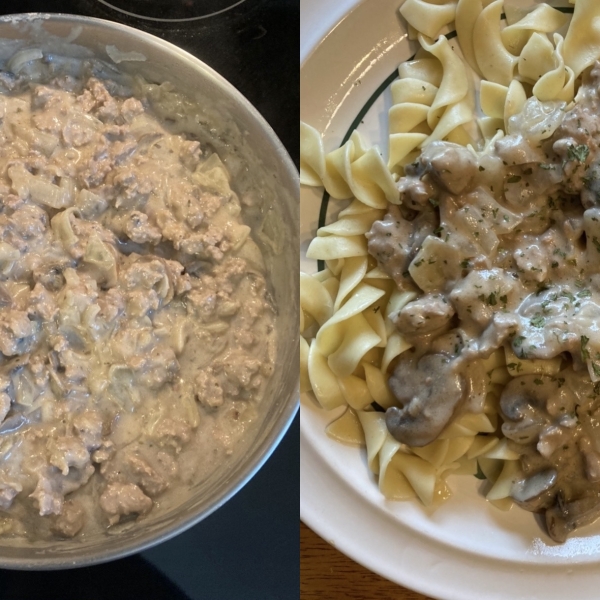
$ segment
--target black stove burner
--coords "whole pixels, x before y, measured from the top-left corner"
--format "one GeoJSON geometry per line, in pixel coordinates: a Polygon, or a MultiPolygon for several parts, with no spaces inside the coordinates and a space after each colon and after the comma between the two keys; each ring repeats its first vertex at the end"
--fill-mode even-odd
{"type": "Polygon", "coordinates": [[[95,0],[98,2],[132,17],[161,22],[176,22],[200,20],[219,15],[240,5],[248,0],[95,0]]]}
{"type": "MultiPolygon", "coordinates": [[[[171,42],[193,54],[217,71],[231,83],[254,105],[273,128],[297,165],[299,164],[299,76],[297,52],[299,45],[299,0],[223,0],[54,0],[53,11],[74,13],[117,21],[146,31],[171,42]],[[204,18],[190,20],[146,19],[134,16],[133,7],[146,14],[160,14],[159,7],[176,7],[184,2],[207,11],[216,7],[227,8],[204,18]],[[128,14],[116,7],[132,7],[128,14]]],[[[18,8],[23,11],[48,10],[47,0],[23,0],[24,5],[18,8]]],[[[169,14],[166,8],[163,17],[169,14]]]]}

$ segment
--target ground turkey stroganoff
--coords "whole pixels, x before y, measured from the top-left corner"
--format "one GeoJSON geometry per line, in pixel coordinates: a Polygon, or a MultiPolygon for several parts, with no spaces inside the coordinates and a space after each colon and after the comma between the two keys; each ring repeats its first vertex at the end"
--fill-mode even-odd
{"type": "Polygon", "coordinates": [[[274,313],[266,283],[261,255],[241,217],[241,200],[231,191],[228,172],[212,147],[169,131],[173,123],[155,118],[152,103],[165,89],[138,81],[135,95],[122,81],[100,78],[96,62],[82,63],[78,77],[61,74],[52,57],[44,57],[29,74],[0,73],[0,377],[0,524],[4,535],[25,535],[31,538],[66,537],[148,513],[168,491],[200,479],[222,462],[255,414],[262,390],[272,371],[275,350],[274,313]]]}
{"type": "Polygon", "coordinates": [[[503,418],[502,433],[521,456],[521,471],[516,476],[510,494],[524,509],[544,513],[549,535],[560,543],[576,528],[594,521],[600,514],[600,224],[600,67],[598,63],[586,78],[573,107],[568,111],[565,103],[528,100],[522,112],[510,119],[509,132],[480,154],[448,142],[432,142],[398,182],[403,204],[391,207],[384,219],[375,223],[367,235],[370,252],[401,289],[422,291],[417,298],[404,306],[395,317],[396,326],[414,346],[400,358],[389,385],[402,407],[387,408],[386,421],[390,433],[399,441],[417,448],[433,442],[457,413],[483,410],[485,373],[481,361],[503,345],[513,360],[506,365],[513,377],[501,393],[500,408],[503,418]],[[525,362],[542,360],[538,374],[519,374],[525,362]]]}

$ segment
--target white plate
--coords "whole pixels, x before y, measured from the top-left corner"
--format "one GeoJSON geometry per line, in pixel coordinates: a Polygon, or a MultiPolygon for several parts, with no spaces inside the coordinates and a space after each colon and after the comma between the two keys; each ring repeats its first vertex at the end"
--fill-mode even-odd
{"type": "MultiPolygon", "coordinates": [[[[301,519],[338,549],[366,567],[391,580],[437,598],[450,600],[539,599],[597,599],[600,580],[600,524],[585,528],[561,546],[550,541],[532,514],[516,508],[504,514],[487,503],[479,492],[480,483],[475,478],[459,477],[449,480],[455,496],[433,513],[414,502],[389,502],[381,496],[360,449],[346,447],[327,438],[323,430],[338,414],[324,412],[305,396],[301,405],[301,519]]],[[[327,151],[338,147],[358,116],[359,129],[371,143],[380,143],[384,153],[389,95],[377,91],[389,80],[398,64],[415,52],[396,13],[401,0],[301,0],[301,118],[322,132],[327,151]]],[[[303,187],[301,194],[301,238],[303,255],[317,228],[323,191],[303,187]]],[[[316,270],[316,264],[303,258],[301,268],[310,272],[316,270]]],[[[341,204],[329,202],[328,221],[341,204]]]]}

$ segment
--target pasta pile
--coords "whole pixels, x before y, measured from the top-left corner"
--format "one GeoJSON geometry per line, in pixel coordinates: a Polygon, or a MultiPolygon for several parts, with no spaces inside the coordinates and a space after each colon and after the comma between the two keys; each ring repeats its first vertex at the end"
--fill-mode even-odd
{"type": "Polygon", "coordinates": [[[498,401],[504,385],[517,373],[547,373],[558,369],[551,361],[519,360],[508,350],[499,349],[485,360],[485,403],[483,412],[467,412],[452,422],[435,442],[421,448],[411,448],[395,440],[387,431],[383,410],[398,404],[386,383],[398,356],[411,347],[393,325],[393,317],[417,295],[411,292],[401,293],[368,253],[365,233],[384,215],[389,204],[401,203],[395,182],[426,145],[435,140],[448,140],[484,152],[489,142],[508,131],[508,118],[520,112],[528,98],[574,102],[582,72],[600,56],[600,33],[593,27],[600,17],[600,1],[577,0],[572,17],[544,3],[524,9],[495,0],[408,0],[399,8],[412,36],[421,46],[413,59],[398,66],[399,77],[391,86],[393,104],[389,112],[389,148],[387,165],[376,147],[369,147],[356,130],[340,149],[326,153],[319,133],[309,125],[301,123],[301,184],[324,187],[332,198],[352,200],[333,223],[319,229],[305,256],[325,261],[325,269],[313,275],[301,274],[301,391],[312,391],[319,405],[327,410],[346,407],[344,414],[328,426],[327,434],[344,443],[365,445],[370,470],[376,475],[381,493],[389,499],[419,498],[426,506],[448,497],[447,474],[472,474],[489,481],[486,498],[502,509],[511,508],[510,489],[519,466],[518,455],[509,449],[500,431],[498,401]],[[455,30],[460,47],[439,31],[447,26],[455,30]],[[482,79],[476,93],[473,72],[482,79]],[[477,119],[477,105],[484,116],[477,119]],[[477,120],[478,131],[471,126],[477,120]]]}

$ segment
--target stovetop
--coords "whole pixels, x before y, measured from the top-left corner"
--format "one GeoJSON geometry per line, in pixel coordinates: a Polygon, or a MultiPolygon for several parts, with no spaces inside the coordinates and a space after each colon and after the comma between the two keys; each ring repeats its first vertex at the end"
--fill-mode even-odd
{"type": "MultiPolygon", "coordinates": [[[[122,600],[180,600],[286,600],[299,596],[299,422],[298,417],[272,456],[260,471],[235,497],[205,520],[177,537],[138,555],[98,566],[59,572],[24,572],[0,570],[0,600],[25,600],[122,600]]],[[[12,12],[60,12],[104,18],[134,26],[172,42],[200,58],[232,83],[258,109],[279,136],[295,163],[299,165],[299,79],[297,57],[299,42],[299,1],[294,0],[24,0],[20,2],[1,5],[0,14],[12,12]],[[142,19],[111,8],[108,4],[132,8],[131,12],[144,12],[156,18],[203,17],[192,21],[162,21],[142,19]]]]}
{"type": "MultiPolygon", "coordinates": [[[[298,59],[299,37],[299,0],[242,0],[183,0],[168,0],[169,4],[181,2],[191,5],[208,5],[216,8],[233,7],[213,16],[185,22],[162,22],[137,18],[111,8],[107,4],[141,6],[166,2],[162,0],[23,0],[21,2],[0,4],[0,15],[12,12],[59,12],[85,15],[117,21],[146,31],[171,42],[192,53],[216,70],[246,96],[273,128],[298,166],[299,162],[299,80],[298,59]]],[[[206,13],[208,8],[197,12],[206,13]]]]}

